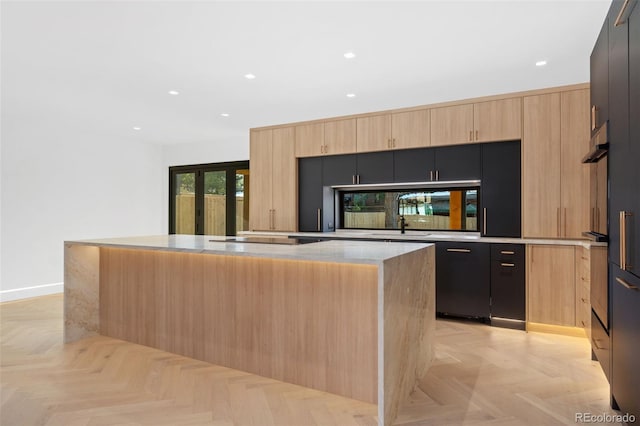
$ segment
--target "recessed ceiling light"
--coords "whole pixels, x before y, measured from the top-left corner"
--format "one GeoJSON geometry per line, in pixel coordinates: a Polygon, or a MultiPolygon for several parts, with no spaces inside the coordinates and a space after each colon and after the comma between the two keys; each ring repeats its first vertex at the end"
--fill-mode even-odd
{"type": "Polygon", "coordinates": [[[135,126],[134,125],[133,130],[140,131],[141,129],[141,127],[135,126]]]}
{"type": "Polygon", "coordinates": [[[231,115],[227,113],[221,113],[220,115],[223,117],[228,117],[231,115]]]}
{"type": "Polygon", "coordinates": [[[348,93],[350,94],[345,95],[350,98],[354,98],[356,95],[353,93],[348,93]]]}
{"type": "Polygon", "coordinates": [[[250,74],[245,74],[245,76],[244,77],[251,80],[251,79],[255,79],[257,77],[253,74],[249,73],[250,74]]]}
{"type": "Polygon", "coordinates": [[[179,95],[179,92],[174,90],[172,90],[168,92],[170,95],[179,95]]]}
{"type": "Polygon", "coordinates": [[[355,57],[356,55],[352,52],[345,52],[343,56],[347,59],[351,59],[355,57]]]}
{"type": "Polygon", "coordinates": [[[547,62],[546,60],[540,60],[542,61],[538,61],[534,64],[539,67],[544,66],[548,63],[547,62]]]}

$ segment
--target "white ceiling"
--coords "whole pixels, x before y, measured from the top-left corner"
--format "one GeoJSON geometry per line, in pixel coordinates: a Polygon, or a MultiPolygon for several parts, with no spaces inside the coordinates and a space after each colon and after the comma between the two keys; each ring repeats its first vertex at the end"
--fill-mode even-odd
{"type": "Polygon", "coordinates": [[[611,0],[466,1],[247,2],[198,1],[10,2],[2,1],[2,112],[4,136],[25,127],[66,123],[68,133],[81,130],[117,138],[159,143],[246,141],[251,127],[424,104],[464,98],[583,82],[589,80],[589,56],[611,0]],[[352,50],[357,56],[349,61],[342,55],[352,50]],[[546,67],[535,67],[536,60],[548,60],[546,67]],[[252,81],[243,77],[248,72],[258,76],[252,81]],[[168,95],[169,90],[179,90],[179,96],[168,95]],[[347,98],[346,93],[356,93],[356,98],[347,98]]]}

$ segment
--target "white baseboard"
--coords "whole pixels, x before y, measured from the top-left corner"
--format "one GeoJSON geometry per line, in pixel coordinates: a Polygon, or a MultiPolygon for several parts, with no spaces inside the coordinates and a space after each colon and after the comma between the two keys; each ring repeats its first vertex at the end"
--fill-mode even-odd
{"type": "Polygon", "coordinates": [[[0,291],[0,302],[12,301],[47,295],[61,293],[65,290],[62,282],[60,283],[55,283],[36,286],[0,291]]]}

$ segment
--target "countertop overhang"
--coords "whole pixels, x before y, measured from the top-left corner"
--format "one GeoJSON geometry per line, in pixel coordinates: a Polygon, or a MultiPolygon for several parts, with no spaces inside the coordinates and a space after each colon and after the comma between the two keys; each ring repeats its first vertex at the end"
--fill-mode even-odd
{"type": "MultiPolygon", "coordinates": [[[[412,242],[395,242],[391,244],[383,241],[355,241],[347,239],[321,241],[310,244],[294,245],[268,244],[258,244],[246,242],[236,241],[224,236],[190,235],[173,234],[167,235],[144,236],[66,241],[65,244],[84,245],[130,249],[139,249],[196,253],[255,257],[347,263],[374,264],[380,264],[386,260],[430,246],[430,243],[412,242]]],[[[275,234],[283,239],[288,237],[282,234],[275,234]]]]}

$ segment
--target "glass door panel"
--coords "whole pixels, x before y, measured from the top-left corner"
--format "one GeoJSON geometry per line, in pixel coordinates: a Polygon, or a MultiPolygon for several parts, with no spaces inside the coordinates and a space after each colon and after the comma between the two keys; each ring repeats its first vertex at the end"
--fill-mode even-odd
{"type": "Polygon", "coordinates": [[[244,169],[242,170],[236,170],[235,176],[236,190],[235,194],[236,198],[236,233],[241,231],[248,230],[249,214],[249,169],[244,169]]]}
{"type": "Polygon", "coordinates": [[[174,190],[175,198],[175,233],[180,234],[195,234],[195,173],[177,173],[175,179],[175,186],[174,190]]]}
{"type": "Polygon", "coordinates": [[[227,191],[226,171],[223,170],[219,171],[210,171],[204,172],[204,235],[218,235],[222,236],[226,235],[227,191]]]}

